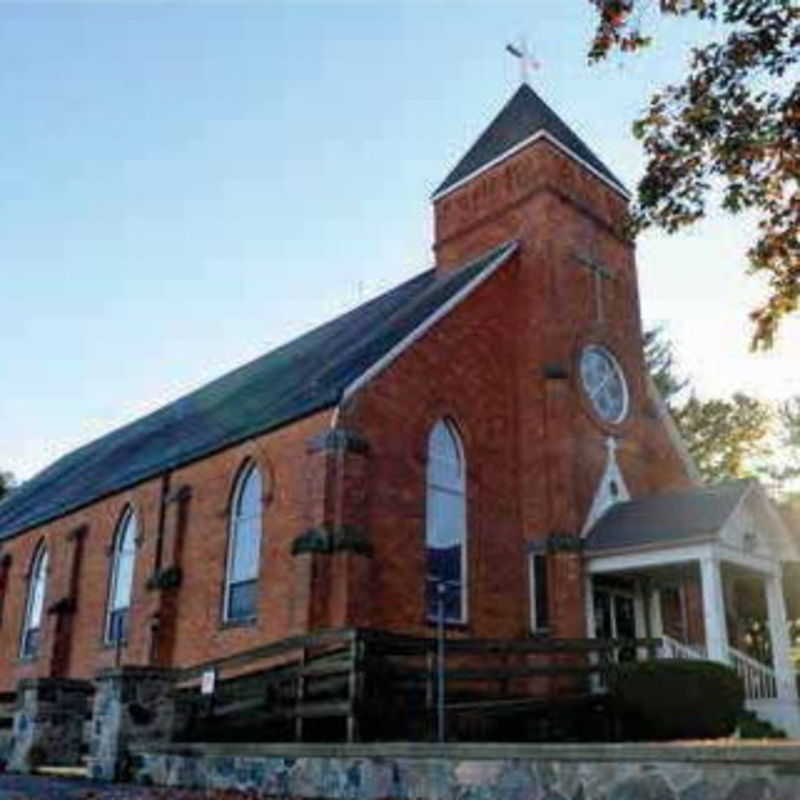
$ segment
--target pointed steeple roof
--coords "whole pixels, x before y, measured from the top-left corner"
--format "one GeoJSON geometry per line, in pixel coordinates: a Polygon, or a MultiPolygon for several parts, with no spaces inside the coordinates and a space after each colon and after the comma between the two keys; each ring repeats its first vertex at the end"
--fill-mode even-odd
{"type": "Polygon", "coordinates": [[[540,134],[549,138],[618,191],[627,197],[629,193],[621,182],[571,129],[539,96],[528,84],[523,83],[473,145],[457,164],[434,193],[435,197],[463,182],[475,173],[515,151],[540,134]]]}

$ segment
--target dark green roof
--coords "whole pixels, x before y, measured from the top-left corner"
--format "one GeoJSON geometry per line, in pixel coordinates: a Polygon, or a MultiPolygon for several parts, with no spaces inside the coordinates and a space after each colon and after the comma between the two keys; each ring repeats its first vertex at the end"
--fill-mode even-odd
{"type": "Polygon", "coordinates": [[[435,196],[448,189],[501,156],[540,131],[546,132],[572,153],[602,175],[620,191],[627,195],[624,185],[574,132],[539,96],[528,84],[522,84],[474,144],[457,164],[434,193],[435,196]]]}
{"type": "Polygon", "coordinates": [[[79,508],[95,500],[253,436],[272,430],[319,410],[337,404],[345,388],[482,274],[508,259],[517,247],[512,241],[455,270],[438,276],[432,269],[164,407],[65,456],[21,486],[0,504],[0,540],[79,508]]]}

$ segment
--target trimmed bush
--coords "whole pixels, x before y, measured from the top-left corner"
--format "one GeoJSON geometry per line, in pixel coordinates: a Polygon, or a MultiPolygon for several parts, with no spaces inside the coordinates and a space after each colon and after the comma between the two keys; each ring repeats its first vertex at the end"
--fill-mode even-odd
{"type": "Polygon", "coordinates": [[[696,660],[656,660],[647,662],[623,664],[618,667],[610,683],[610,691],[613,707],[620,719],[623,738],[630,740],[657,740],[718,738],[732,735],[744,706],[744,690],[741,680],[731,668],[715,662],[696,660]]]}
{"type": "Polygon", "coordinates": [[[744,711],[740,716],[738,723],[738,736],[742,739],[783,739],[787,738],[786,732],[776,727],[766,720],[760,718],[752,712],[748,711],[744,711]]]}

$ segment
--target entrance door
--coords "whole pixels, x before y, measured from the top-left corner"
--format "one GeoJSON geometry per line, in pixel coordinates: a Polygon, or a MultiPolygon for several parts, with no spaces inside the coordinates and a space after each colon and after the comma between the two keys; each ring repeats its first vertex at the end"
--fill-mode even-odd
{"type": "MultiPolygon", "coordinates": [[[[635,639],[637,635],[636,627],[635,606],[633,594],[622,590],[606,588],[597,588],[594,592],[595,636],[604,639],[635,639]]],[[[636,660],[635,648],[631,646],[616,648],[613,654],[615,661],[631,661],[636,660]]]]}

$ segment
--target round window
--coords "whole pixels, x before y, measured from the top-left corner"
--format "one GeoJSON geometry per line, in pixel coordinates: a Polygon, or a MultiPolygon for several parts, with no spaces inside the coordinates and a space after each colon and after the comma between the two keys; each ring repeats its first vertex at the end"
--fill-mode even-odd
{"type": "Polygon", "coordinates": [[[595,411],[602,420],[613,423],[619,423],[626,415],[628,403],[628,390],[622,370],[614,357],[606,349],[590,344],[581,353],[580,370],[583,387],[595,411]]]}

